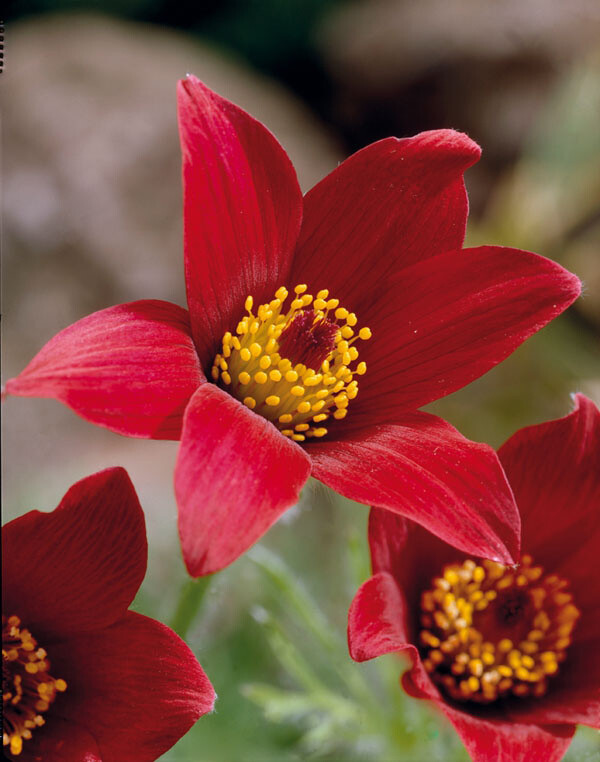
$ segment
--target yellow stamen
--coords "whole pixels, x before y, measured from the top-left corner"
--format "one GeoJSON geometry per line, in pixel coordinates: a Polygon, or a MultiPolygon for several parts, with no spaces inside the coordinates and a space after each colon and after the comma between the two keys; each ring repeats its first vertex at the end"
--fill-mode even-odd
{"type": "Polygon", "coordinates": [[[565,580],[555,575],[544,576],[542,567],[534,566],[531,556],[525,555],[517,569],[486,560],[476,564],[471,559],[444,567],[441,576],[433,580],[431,589],[423,592],[421,598],[421,626],[420,640],[423,650],[423,664],[436,683],[455,700],[487,704],[507,695],[540,697],[548,691],[549,679],[559,671],[559,665],[565,658],[579,614],[565,580]]]}
{"type": "Polygon", "coordinates": [[[43,725],[45,721],[40,713],[47,711],[55,698],[56,692],[64,692],[67,688],[67,683],[62,679],[55,679],[49,674],[50,664],[45,649],[40,648],[30,632],[21,626],[20,619],[16,616],[6,617],[2,615],[2,640],[3,674],[2,686],[3,700],[3,746],[8,747],[12,755],[17,756],[23,752],[23,741],[32,738],[32,730],[43,725]]]}
{"type": "Polygon", "coordinates": [[[354,342],[370,340],[372,333],[367,326],[356,330],[358,319],[323,288],[313,299],[306,284],[298,284],[293,288],[289,307],[284,307],[290,293],[284,286],[277,289],[274,299],[256,308],[251,294],[243,303],[247,314],[239,321],[234,335],[229,330],[223,336],[221,352],[215,356],[210,377],[253,410],[274,423],[284,435],[298,442],[328,434],[327,427],[320,425],[331,416],[334,421],[341,421],[347,414],[348,408],[359,392],[358,378],[366,373],[367,367],[365,361],[357,362],[359,354],[354,342]]]}

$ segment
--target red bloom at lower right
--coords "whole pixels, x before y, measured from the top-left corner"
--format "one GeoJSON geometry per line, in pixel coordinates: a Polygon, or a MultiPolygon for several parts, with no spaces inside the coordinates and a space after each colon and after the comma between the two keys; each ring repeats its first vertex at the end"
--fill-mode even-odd
{"type": "Polygon", "coordinates": [[[390,652],[404,652],[413,662],[401,680],[408,694],[433,701],[451,721],[475,762],[557,762],[564,756],[578,723],[600,728],[600,586],[598,582],[598,559],[600,555],[600,412],[588,398],[577,394],[575,410],[564,418],[519,430],[498,452],[521,511],[523,557],[515,567],[468,557],[408,520],[381,509],[372,509],[368,530],[374,575],[361,586],[350,608],[348,634],[351,657],[360,662],[390,652]]]}

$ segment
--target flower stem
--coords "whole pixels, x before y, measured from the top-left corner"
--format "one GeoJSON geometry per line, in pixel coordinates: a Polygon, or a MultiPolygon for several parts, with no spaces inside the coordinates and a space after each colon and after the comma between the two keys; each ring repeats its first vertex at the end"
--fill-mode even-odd
{"type": "Polygon", "coordinates": [[[212,575],[208,575],[197,579],[190,579],[185,582],[181,589],[176,609],[171,621],[170,626],[182,639],[186,639],[187,634],[202,605],[202,602],[212,580],[212,575]]]}

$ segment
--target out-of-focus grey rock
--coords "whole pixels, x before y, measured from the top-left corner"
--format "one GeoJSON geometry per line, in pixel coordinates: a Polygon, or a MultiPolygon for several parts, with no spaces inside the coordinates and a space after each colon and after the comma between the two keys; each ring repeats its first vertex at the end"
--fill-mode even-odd
{"type": "Polygon", "coordinates": [[[475,61],[503,60],[525,54],[549,61],[570,60],[597,42],[600,29],[600,7],[595,0],[576,0],[566,3],[561,0],[505,0],[495,3],[483,3],[479,0],[392,0],[367,0],[349,5],[344,4],[329,17],[323,29],[323,49],[339,73],[345,72],[347,77],[358,77],[358,85],[384,86],[414,77],[427,68],[441,64],[450,64],[460,57],[470,57],[475,61]]]}
{"type": "Polygon", "coordinates": [[[379,120],[398,134],[408,134],[414,130],[449,126],[464,130],[485,146],[485,164],[470,174],[477,184],[485,183],[484,172],[499,168],[515,157],[558,75],[576,58],[598,45],[600,37],[600,4],[595,0],[502,0],[498,2],[471,0],[368,0],[341,5],[325,20],[319,35],[321,52],[339,86],[336,114],[350,126],[375,130],[379,120]]]}
{"type": "MultiPolygon", "coordinates": [[[[285,90],[218,52],[173,32],[86,15],[45,17],[10,29],[2,94],[5,102],[4,139],[5,278],[10,285],[6,292],[5,310],[11,327],[20,324],[17,366],[58,329],[91,310],[129,299],[155,297],[186,303],[183,285],[180,159],[176,120],[175,88],[177,80],[191,71],[220,93],[240,104],[270,127],[293,159],[302,185],[307,189],[337,164],[339,156],[333,142],[310,113],[285,90]]],[[[10,351],[5,371],[16,372],[10,351]]]]}
{"type": "MultiPolygon", "coordinates": [[[[332,139],[304,106],[278,85],[245,69],[241,64],[183,35],[153,27],[113,21],[102,16],[51,16],[26,22],[9,29],[2,87],[4,106],[4,253],[4,376],[16,375],[49,338],[60,329],[91,312],[123,301],[145,298],[165,299],[185,304],[182,256],[182,223],[179,150],[175,96],[177,80],[190,71],[268,125],[289,152],[304,188],[310,187],[337,164],[340,157],[332,139]]],[[[11,397],[4,403],[4,502],[6,519],[32,508],[52,509],[73,481],[107,466],[122,465],[130,472],[147,513],[152,552],[170,542],[178,554],[172,478],[177,443],[140,441],[121,437],[87,423],[55,401],[11,397]]],[[[163,573],[173,565],[173,552],[163,558],[163,573]]]]}

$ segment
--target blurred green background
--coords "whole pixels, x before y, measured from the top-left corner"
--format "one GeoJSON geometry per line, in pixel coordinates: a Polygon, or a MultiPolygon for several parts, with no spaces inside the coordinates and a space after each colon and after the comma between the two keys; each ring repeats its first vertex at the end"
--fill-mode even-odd
{"type": "MultiPolygon", "coordinates": [[[[175,81],[189,70],[272,128],[295,162],[303,189],[308,189],[349,153],[378,138],[449,126],[468,132],[484,149],[482,161],[466,174],[472,208],[467,243],[505,244],[538,251],[576,272],[585,283],[584,296],[570,311],[527,342],[504,363],[467,388],[429,407],[471,438],[498,446],[519,427],[567,413],[570,393],[581,390],[600,404],[600,43],[600,11],[596,0],[481,3],[476,0],[210,0],[190,6],[159,0],[110,0],[106,2],[24,0],[13,5],[7,23],[2,94],[4,101],[4,376],[14,376],[55,332],[93,310],[139,298],[161,298],[185,304],[182,261],[180,169],[174,106],[175,81]]],[[[299,504],[247,555],[205,585],[186,578],[178,545],[171,480],[176,443],[132,441],[88,425],[54,401],[11,399],[4,406],[4,508],[6,521],[32,508],[52,509],[72,482],[109,464],[126,466],[146,510],[150,548],[149,570],[134,607],[177,628],[194,650],[220,694],[214,714],[201,720],[163,759],[170,762],[284,762],[303,759],[400,761],[461,760],[468,758],[454,732],[425,703],[406,698],[397,685],[402,665],[394,656],[357,666],[348,658],[345,637],[346,611],[355,591],[369,573],[366,533],[367,508],[344,500],[311,481],[299,504]]],[[[580,729],[566,758],[572,762],[600,761],[598,732],[580,729]]]]}

